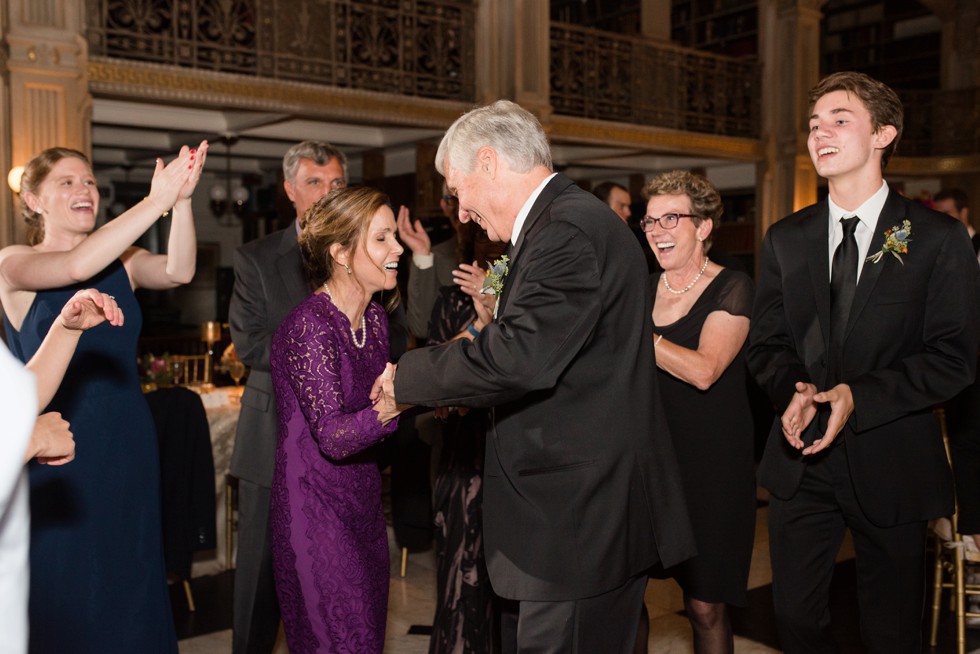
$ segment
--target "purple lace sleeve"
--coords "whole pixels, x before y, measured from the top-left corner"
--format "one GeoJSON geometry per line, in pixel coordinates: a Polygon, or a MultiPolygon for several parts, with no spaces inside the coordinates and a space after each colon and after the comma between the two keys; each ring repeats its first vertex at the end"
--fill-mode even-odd
{"type": "Polygon", "coordinates": [[[324,455],[335,460],[342,460],[373,445],[395,430],[397,419],[382,426],[369,400],[370,389],[375,379],[383,371],[387,358],[387,341],[383,322],[374,312],[369,327],[368,346],[359,351],[344,350],[345,343],[339,336],[336,322],[316,311],[296,311],[282,325],[276,356],[284,374],[280,376],[291,388],[312,435],[324,455]]]}

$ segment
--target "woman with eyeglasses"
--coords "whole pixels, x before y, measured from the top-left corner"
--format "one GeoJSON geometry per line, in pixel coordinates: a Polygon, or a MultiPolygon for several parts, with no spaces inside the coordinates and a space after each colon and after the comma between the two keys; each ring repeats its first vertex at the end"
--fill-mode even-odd
{"type": "MultiPolygon", "coordinates": [[[[705,178],[683,171],[671,171],[652,179],[644,189],[648,209],[640,225],[664,272],[652,276],[654,341],[662,399],[678,458],[697,545],[697,557],[653,575],[673,577],[683,589],[685,608],[693,630],[694,651],[699,654],[733,652],[733,636],[726,604],[744,606],[754,533],[755,495],[753,432],[743,355],[752,304],[753,284],[747,275],[722,267],[708,258],[711,230],[723,211],[718,191],[705,178]]],[[[648,617],[643,612],[637,644],[639,651],[645,651],[648,617]]]]}

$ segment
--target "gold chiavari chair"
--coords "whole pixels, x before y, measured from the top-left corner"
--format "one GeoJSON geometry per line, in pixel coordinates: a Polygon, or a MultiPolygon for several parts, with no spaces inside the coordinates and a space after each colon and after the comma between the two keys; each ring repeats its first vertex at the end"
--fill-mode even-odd
{"type": "Polygon", "coordinates": [[[173,383],[176,385],[189,385],[202,384],[208,381],[207,369],[208,363],[208,358],[206,354],[198,355],[171,355],[169,359],[173,374],[173,383]]]}
{"type": "MultiPolygon", "coordinates": [[[[930,638],[930,646],[935,647],[937,643],[938,627],[943,589],[951,589],[950,607],[956,618],[957,640],[957,654],[965,654],[966,641],[965,630],[967,618],[980,618],[980,612],[967,611],[968,597],[980,595],[980,584],[967,582],[967,562],[980,564],[980,556],[975,552],[968,551],[964,538],[958,531],[957,513],[955,511],[949,520],[939,520],[933,530],[935,545],[934,576],[930,638]]],[[[944,409],[940,408],[935,411],[939,420],[947,456],[950,454],[944,409]]]]}

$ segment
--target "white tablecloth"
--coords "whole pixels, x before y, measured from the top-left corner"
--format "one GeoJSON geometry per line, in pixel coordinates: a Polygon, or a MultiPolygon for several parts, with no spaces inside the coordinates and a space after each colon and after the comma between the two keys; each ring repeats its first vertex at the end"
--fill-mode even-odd
{"type": "Polygon", "coordinates": [[[202,394],[209,423],[215,472],[217,546],[215,550],[204,550],[196,553],[192,567],[192,577],[217,574],[234,566],[226,559],[226,482],[231,460],[240,408],[238,401],[243,387],[217,388],[210,393],[202,394]]]}

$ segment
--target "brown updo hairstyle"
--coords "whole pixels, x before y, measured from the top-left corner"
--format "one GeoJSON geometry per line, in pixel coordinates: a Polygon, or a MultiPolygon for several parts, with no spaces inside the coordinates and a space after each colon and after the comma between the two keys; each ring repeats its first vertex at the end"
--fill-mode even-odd
{"type": "Polygon", "coordinates": [[[41,185],[46,179],[55,165],[63,159],[71,157],[79,159],[91,168],[91,164],[88,158],[81,152],[73,149],[62,147],[53,147],[45,150],[30,160],[26,166],[21,181],[21,192],[22,214],[27,225],[27,232],[28,242],[31,246],[39,244],[44,238],[44,226],[42,214],[31,209],[23,199],[24,192],[29,192],[36,195],[41,185]]]}
{"type": "MultiPolygon", "coordinates": [[[[337,244],[349,251],[351,255],[365,245],[368,229],[372,219],[379,209],[390,204],[388,196],[382,192],[366,186],[351,186],[334,190],[324,196],[307,210],[298,239],[308,280],[313,288],[318,288],[333,277],[335,261],[330,251],[332,245],[337,244]]],[[[399,295],[397,285],[390,298],[385,303],[385,309],[390,312],[398,305],[399,295]]]]}
{"type": "MultiPolygon", "coordinates": [[[[711,219],[716,225],[724,211],[720,195],[717,190],[705,177],[682,170],[675,170],[660,174],[648,182],[642,192],[643,197],[647,200],[657,196],[670,195],[683,195],[689,198],[691,206],[691,211],[696,217],[691,219],[695,226],[700,226],[704,220],[711,219]]],[[[710,250],[711,238],[710,233],[703,243],[704,251],[710,250]]]]}

